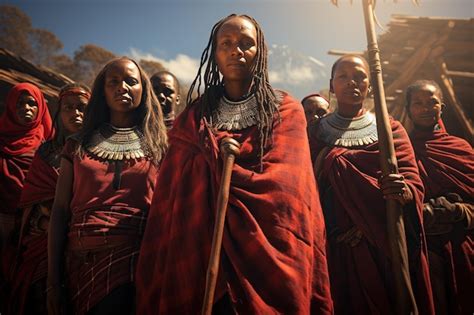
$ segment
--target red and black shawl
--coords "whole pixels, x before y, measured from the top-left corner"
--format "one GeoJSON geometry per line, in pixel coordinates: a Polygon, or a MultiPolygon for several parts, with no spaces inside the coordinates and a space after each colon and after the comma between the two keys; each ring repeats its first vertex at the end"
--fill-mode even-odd
{"type": "MultiPolygon", "coordinates": [[[[47,235],[46,231],[39,235],[28,235],[29,220],[33,211],[40,211],[33,206],[43,202],[50,202],[54,199],[56,183],[58,178],[59,172],[58,168],[48,163],[42,153],[42,148],[50,143],[45,143],[36,153],[26,178],[20,200],[19,207],[23,209],[20,236],[19,252],[15,263],[15,267],[11,281],[11,286],[10,293],[11,297],[9,305],[11,314],[24,314],[28,301],[28,296],[31,286],[38,281],[46,281],[47,273],[47,235]]],[[[44,297],[46,302],[46,293],[44,297]]]]}
{"type": "MultiPolygon", "coordinates": [[[[316,160],[323,148],[328,147],[328,151],[324,154],[319,181],[321,197],[328,233],[328,263],[335,309],[336,314],[392,314],[394,310],[395,296],[394,280],[391,274],[389,242],[386,231],[386,208],[382,193],[379,188],[378,179],[380,174],[378,141],[372,144],[354,148],[330,147],[318,139],[318,125],[310,131],[310,145],[313,160],[316,160]],[[355,227],[364,234],[362,240],[354,247],[337,240],[338,236],[355,227]]],[[[412,146],[405,130],[398,121],[391,120],[396,155],[400,174],[403,174],[414,195],[413,205],[404,208],[411,279],[420,314],[433,314],[433,304],[430,285],[425,237],[422,227],[423,187],[418,171],[412,146]]]]}
{"type": "MultiPolygon", "coordinates": [[[[434,198],[445,196],[449,193],[457,193],[465,203],[474,203],[474,149],[464,140],[449,134],[442,128],[434,131],[423,131],[416,129],[410,134],[420,171],[421,177],[425,186],[425,203],[434,198]]],[[[457,222],[449,233],[438,235],[431,235],[427,237],[428,249],[442,259],[442,269],[445,276],[442,284],[447,292],[448,310],[451,314],[471,314],[474,310],[474,302],[472,295],[474,288],[474,235],[473,230],[466,230],[464,222],[457,222]]],[[[433,268],[436,261],[431,261],[433,268]]]]}
{"type": "Polygon", "coordinates": [[[222,165],[219,155],[218,142],[224,137],[230,135],[241,144],[241,152],[233,168],[228,209],[223,240],[223,251],[216,293],[215,302],[227,292],[235,309],[241,314],[331,314],[332,310],[325,251],[324,223],[316,187],[311,168],[304,113],[298,102],[286,94],[279,108],[279,116],[275,120],[271,149],[266,149],[262,161],[264,170],[260,172],[260,143],[256,126],[235,133],[212,131],[204,121],[199,119],[199,101],[190,106],[179,116],[170,132],[170,148],[162,164],[157,181],[159,189],[155,191],[140,254],[137,272],[137,314],[200,314],[204,294],[206,271],[209,259],[217,196],[222,165]]]}

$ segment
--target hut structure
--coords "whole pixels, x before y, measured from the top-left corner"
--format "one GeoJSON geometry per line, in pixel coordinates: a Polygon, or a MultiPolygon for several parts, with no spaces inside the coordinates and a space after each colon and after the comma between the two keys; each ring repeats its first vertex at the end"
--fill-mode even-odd
{"type": "Polygon", "coordinates": [[[3,48],[0,48],[0,113],[2,113],[4,109],[6,96],[10,88],[18,83],[27,82],[34,84],[39,87],[45,96],[51,114],[54,114],[57,107],[57,98],[60,88],[66,84],[74,82],[71,79],[46,67],[37,66],[25,59],[3,48]]]}
{"type": "MultiPolygon", "coordinates": [[[[390,114],[395,118],[401,121],[409,132],[412,128],[411,122],[407,115],[404,91],[409,84],[419,79],[435,80],[443,90],[446,107],[443,113],[443,120],[449,133],[462,137],[469,141],[473,145],[474,139],[474,19],[456,19],[441,17],[422,17],[393,14],[386,30],[378,39],[381,58],[387,106],[390,114]]],[[[367,58],[367,52],[349,52],[337,50],[331,50],[328,54],[341,55],[346,53],[361,54],[367,58]]]]}

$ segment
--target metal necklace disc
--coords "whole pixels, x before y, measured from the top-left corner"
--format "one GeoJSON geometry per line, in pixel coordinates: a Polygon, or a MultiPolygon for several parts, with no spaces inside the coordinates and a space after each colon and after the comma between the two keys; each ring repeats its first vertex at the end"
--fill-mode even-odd
{"type": "Polygon", "coordinates": [[[258,115],[258,108],[255,96],[253,93],[251,96],[241,101],[234,102],[229,100],[223,95],[220,99],[217,107],[212,114],[212,125],[219,130],[226,130],[230,131],[235,130],[241,130],[257,124],[259,120],[258,115]]]}
{"type": "Polygon", "coordinates": [[[102,125],[95,131],[86,147],[86,150],[93,155],[103,159],[120,161],[118,160],[138,159],[148,156],[148,150],[146,144],[143,143],[143,134],[136,126],[129,128],[121,128],[113,126],[107,123],[102,125]]]}
{"type": "MultiPolygon", "coordinates": [[[[255,94],[253,94],[243,100],[239,101],[232,101],[228,99],[223,95],[220,99],[217,107],[212,114],[212,125],[219,130],[237,131],[259,124],[258,106],[255,94]]],[[[277,109],[283,100],[283,94],[279,91],[275,91],[277,109]]]]}
{"type": "Polygon", "coordinates": [[[374,143],[378,140],[375,116],[371,113],[367,112],[360,117],[348,118],[342,116],[336,112],[328,115],[320,120],[320,127],[318,133],[319,139],[330,145],[346,147],[353,147],[362,146],[374,143]]]}

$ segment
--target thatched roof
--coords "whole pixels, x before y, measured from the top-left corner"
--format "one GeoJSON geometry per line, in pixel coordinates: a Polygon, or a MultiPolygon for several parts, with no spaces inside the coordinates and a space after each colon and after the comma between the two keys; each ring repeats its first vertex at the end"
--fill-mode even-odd
{"type": "Polygon", "coordinates": [[[57,105],[57,96],[60,88],[66,84],[74,82],[71,79],[63,75],[45,67],[37,66],[25,59],[3,48],[0,48],[0,112],[3,112],[4,104],[6,96],[10,88],[18,83],[27,82],[34,84],[40,88],[48,102],[48,105],[51,113],[54,113],[57,105]]]}
{"type": "MultiPolygon", "coordinates": [[[[409,131],[412,127],[405,109],[405,90],[408,85],[418,79],[427,79],[436,81],[443,90],[444,100],[447,106],[443,113],[443,119],[447,128],[450,133],[463,137],[472,143],[474,142],[474,57],[474,19],[458,19],[435,17],[421,17],[401,15],[392,15],[388,28],[378,39],[387,104],[390,114],[401,121],[409,131]]],[[[340,51],[332,51],[333,54],[340,54],[340,51]]],[[[363,53],[367,58],[367,52],[363,53]]]]}

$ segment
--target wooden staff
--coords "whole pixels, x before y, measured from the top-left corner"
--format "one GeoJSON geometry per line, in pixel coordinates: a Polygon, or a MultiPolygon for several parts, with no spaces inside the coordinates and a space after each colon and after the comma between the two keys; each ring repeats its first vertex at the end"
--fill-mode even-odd
{"type": "Polygon", "coordinates": [[[215,289],[219,269],[220,257],[224,227],[228,201],[231,176],[235,158],[240,152],[240,145],[237,141],[230,137],[226,137],[221,141],[220,150],[224,161],[220,187],[218,195],[216,216],[213,234],[212,244],[209,263],[206,276],[206,284],[205,293],[201,315],[211,315],[212,311],[215,289]]]}
{"type": "MultiPolygon", "coordinates": [[[[391,173],[398,173],[398,169],[393,140],[392,132],[385,100],[385,96],[379,52],[374,24],[373,0],[363,0],[363,6],[368,45],[369,61],[374,97],[375,109],[380,156],[381,171],[383,175],[387,175],[391,173]]],[[[395,200],[386,200],[387,214],[387,234],[390,247],[391,257],[392,275],[395,281],[396,295],[396,308],[397,314],[418,314],[417,308],[410,279],[407,248],[406,242],[402,208],[395,200]]]]}

